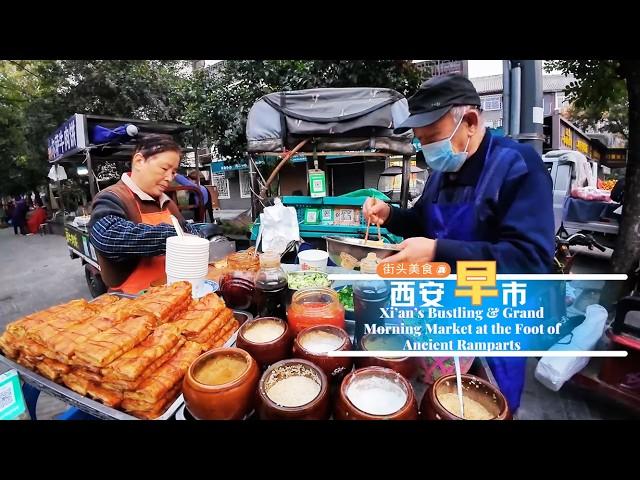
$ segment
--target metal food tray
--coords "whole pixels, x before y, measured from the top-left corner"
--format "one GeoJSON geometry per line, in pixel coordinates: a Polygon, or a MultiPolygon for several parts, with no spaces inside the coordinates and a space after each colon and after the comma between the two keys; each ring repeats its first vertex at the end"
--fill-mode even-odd
{"type": "MultiPolygon", "coordinates": [[[[108,406],[77,393],[63,385],[54,382],[27,368],[1,355],[0,356],[0,362],[5,364],[11,369],[17,370],[22,380],[31,385],[42,392],[47,393],[62,401],[98,418],[108,420],[140,420],[140,419],[123,411],[108,406]]],[[[183,394],[180,394],[161,416],[158,417],[154,420],[166,420],[172,417],[179,408],[184,402],[183,394]]],[[[223,346],[227,347],[233,345],[237,339],[238,328],[223,346]]],[[[113,295],[130,298],[135,298],[134,295],[119,294],[115,293],[113,295]]],[[[245,315],[247,313],[234,310],[234,313],[239,313],[245,315]]]]}

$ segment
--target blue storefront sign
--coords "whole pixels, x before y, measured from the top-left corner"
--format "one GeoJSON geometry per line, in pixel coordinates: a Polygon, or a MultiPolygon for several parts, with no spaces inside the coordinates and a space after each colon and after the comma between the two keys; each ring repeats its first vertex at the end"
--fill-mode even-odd
{"type": "MultiPolygon", "coordinates": [[[[224,161],[213,161],[211,164],[211,172],[215,174],[227,171],[240,170],[248,170],[249,167],[247,163],[243,162],[231,164],[224,161]]],[[[296,155],[291,158],[292,163],[306,162],[306,156],[302,155],[296,155]]],[[[259,166],[265,164],[265,160],[261,159],[257,159],[255,163],[259,166]]]]}
{"type": "Polygon", "coordinates": [[[51,163],[63,157],[71,155],[86,148],[87,144],[86,139],[86,125],[84,115],[79,114],[75,114],[62,124],[48,139],[48,158],[51,163]]]}

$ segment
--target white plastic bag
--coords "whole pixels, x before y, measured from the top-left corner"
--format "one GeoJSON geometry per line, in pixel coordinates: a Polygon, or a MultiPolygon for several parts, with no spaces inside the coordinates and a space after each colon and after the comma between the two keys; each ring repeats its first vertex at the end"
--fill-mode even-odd
{"type": "Polygon", "coordinates": [[[64,168],[60,165],[53,165],[50,170],[48,174],[48,178],[49,178],[53,181],[62,180],[66,180],[67,178],[66,172],[64,168]]]}
{"type": "Polygon", "coordinates": [[[279,254],[284,252],[290,241],[300,241],[299,226],[296,211],[294,207],[285,207],[279,198],[275,198],[273,206],[266,207],[260,215],[260,228],[256,245],[257,248],[261,238],[262,244],[262,251],[273,251],[279,254]]]}
{"type": "MultiPolygon", "coordinates": [[[[603,334],[607,318],[607,310],[600,305],[594,304],[587,307],[585,319],[582,323],[573,329],[572,333],[566,336],[548,350],[566,351],[592,350],[603,334]]],[[[535,372],[535,378],[552,391],[558,391],[568,379],[580,371],[589,363],[589,357],[543,357],[538,363],[535,372]]]]}

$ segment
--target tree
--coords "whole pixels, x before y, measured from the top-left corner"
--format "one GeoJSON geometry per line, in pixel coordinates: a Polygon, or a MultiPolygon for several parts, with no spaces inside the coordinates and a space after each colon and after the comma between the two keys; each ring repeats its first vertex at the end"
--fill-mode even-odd
{"type": "Polygon", "coordinates": [[[621,137],[628,141],[628,100],[625,92],[624,98],[620,98],[611,102],[604,112],[592,106],[588,106],[582,109],[571,106],[568,110],[568,116],[570,120],[580,128],[586,131],[601,131],[621,136],[621,137]]]}
{"type": "Polygon", "coordinates": [[[45,61],[0,61],[0,135],[7,145],[0,145],[0,166],[12,165],[11,175],[0,181],[0,192],[7,193],[11,191],[22,192],[32,189],[44,182],[48,165],[46,161],[47,139],[58,125],[75,113],[88,113],[157,120],[175,119],[184,107],[174,101],[177,85],[184,79],[187,62],[182,61],[126,60],[49,60],[45,61]]]}
{"type": "Polygon", "coordinates": [[[32,100],[36,94],[37,89],[34,80],[25,71],[19,62],[0,62],[0,170],[2,174],[0,178],[0,195],[15,195],[31,190],[40,183],[40,170],[37,163],[27,154],[29,146],[24,132],[26,123],[25,109],[28,102],[32,100]]]}
{"type": "MultiPolygon", "coordinates": [[[[640,182],[640,60],[603,60],[575,61],[562,60],[550,62],[549,68],[560,70],[566,74],[571,74],[577,79],[568,86],[569,100],[575,102],[576,108],[605,113],[609,107],[626,95],[628,102],[628,153],[625,177],[624,205],[621,224],[615,250],[612,259],[612,268],[614,272],[632,275],[640,257],[640,182]]],[[[607,288],[607,298],[612,301],[621,292],[619,282],[607,288]]]]}

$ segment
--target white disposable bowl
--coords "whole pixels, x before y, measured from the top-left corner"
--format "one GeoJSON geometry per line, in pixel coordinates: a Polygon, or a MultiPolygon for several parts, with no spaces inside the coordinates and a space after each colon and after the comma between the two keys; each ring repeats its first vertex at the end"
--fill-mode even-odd
{"type": "Polygon", "coordinates": [[[171,285],[173,283],[181,281],[187,281],[191,283],[192,287],[192,292],[197,291],[201,288],[204,283],[205,277],[195,278],[196,279],[187,278],[175,277],[167,275],[167,285],[171,285]]]}
{"type": "Polygon", "coordinates": [[[319,271],[326,272],[328,259],[329,257],[326,251],[315,249],[310,250],[306,250],[299,253],[298,256],[299,261],[301,270],[315,270],[319,271]]]}
{"type": "Polygon", "coordinates": [[[208,263],[208,256],[207,252],[195,254],[189,255],[185,255],[168,252],[166,256],[167,259],[172,262],[191,263],[208,263]]]}
{"type": "Polygon", "coordinates": [[[175,236],[167,238],[167,247],[177,245],[183,247],[202,247],[204,244],[208,249],[209,241],[203,238],[189,235],[184,237],[175,236]]]}
{"type": "Polygon", "coordinates": [[[177,267],[169,265],[165,267],[165,271],[170,275],[175,276],[187,276],[191,278],[202,276],[206,276],[208,269],[197,268],[193,268],[177,267]]]}

